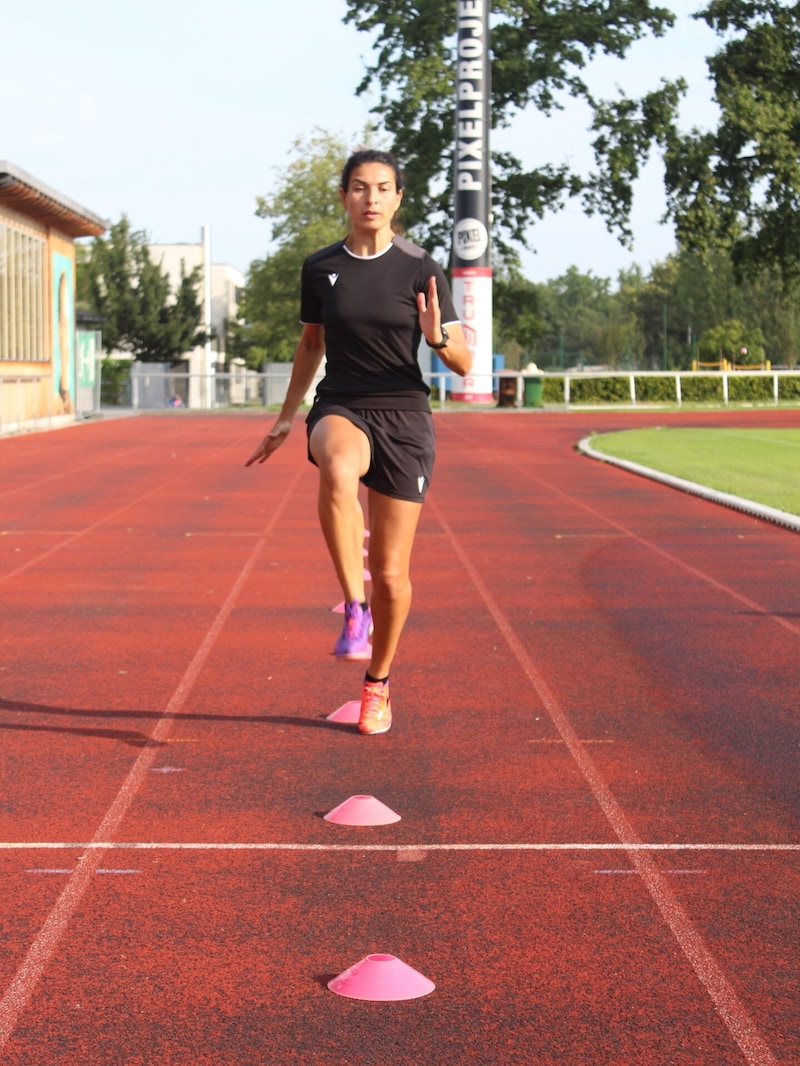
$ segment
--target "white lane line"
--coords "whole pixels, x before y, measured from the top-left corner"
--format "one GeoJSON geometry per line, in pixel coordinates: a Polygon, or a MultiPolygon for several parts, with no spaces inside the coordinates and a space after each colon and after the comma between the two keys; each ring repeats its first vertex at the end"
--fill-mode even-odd
{"type": "Polygon", "coordinates": [[[278,842],[135,842],[94,840],[87,842],[0,842],[0,852],[47,850],[105,851],[114,850],[170,851],[223,851],[366,852],[423,851],[434,852],[627,852],[673,852],[690,851],[736,853],[783,853],[800,851],[800,843],[679,843],[613,842],[609,843],[579,842],[548,843],[544,842],[455,842],[395,844],[389,843],[312,843],[278,842]]]}
{"type": "Polygon", "coordinates": [[[650,895],[684,955],[713,1002],[721,1019],[742,1052],[749,1066],[777,1066],[777,1060],[721,967],[671,889],[667,879],[659,869],[652,855],[643,850],[628,846],[642,843],[627,815],[577,734],[567,714],[563,709],[444,517],[436,500],[431,500],[431,507],[453,549],[515,658],[526,675],[570,752],[615,835],[625,846],[629,859],[639,872],[650,895]]]}
{"type": "MultiPolygon", "coordinates": [[[[692,565],[677,555],[661,547],[580,499],[574,497],[515,462],[507,461],[507,465],[527,478],[544,487],[550,492],[589,514],[604,524],[617,530],[627,537],[682,569],[704,583],[728,596],[748,609],[796,635],[800,635],[800,626],[777,614],[704,571],[692,565]]],[[[800,517],[797,517],[798,528],[800,529],[800,517]]],[[[605,455],[597,457],[606,460],[605,455]]]]}
{"type": "MultiPolygon", "coordinates": [[[[148,774],[163,742],[167,739],[242,590],[267,542],[267,538],[281,516],[299,481],[305,472],[305,467],[300,466],[258,541],[251,551],[222,606],[179,683],[163,714],[154,727],[151,738],[155,743],[141,752],[99,826],[90,844],[112,840],[148,774]]],[[[88,846],[83,851],[61,894],[39,930],[14,977],[0,1000],[0,1053],[15,1031],[19,1017],[29,1002],[40,976],[54,954],[74,912],[78,908],[103,857],[103,849],[88,846]]]]}
{"type": "MultiPolygon", "coordinates": [[[[144,500],[160,493],[173,482],[184,479],[191,470],[206,465],[207,460],[203,460],[170,476],[145,492],[112,511],[108,512],[94,522],[79,531],[67,536],[58,543],[44,550],[26,562],[0,576],[1,584],[37,566],[50,556],[105,525],[118,516],[144,500]]],[[[216,451],[222,451],[231,446],[231,444],[223,444],[216,451]]],[[[139,451],[138,447],[130,451],[139,451]]],[[[120,457],[128,453],[120,453],[120,457]]]]}
{"type": "MultiPolygon", "coordinates": [[[[75,868],[33,868],[26,870],[27,873],[35,875],[57,875],[72,874],[75,868]]],[[[116,875],[122,875],[141,874],[141,869],[113,869],[99,868],[94,872],[99,875],[109,874],[116,875]]]]}

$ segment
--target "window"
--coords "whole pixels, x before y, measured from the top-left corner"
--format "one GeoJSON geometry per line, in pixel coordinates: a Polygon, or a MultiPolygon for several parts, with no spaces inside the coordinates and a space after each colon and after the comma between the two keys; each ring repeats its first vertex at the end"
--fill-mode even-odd
{"type": "Polygon", "coordinates": [[[0,359],[45,362],[47,358],[45,320],[45,240],[15,227],[5,221],[0,221],[0,359]]]}

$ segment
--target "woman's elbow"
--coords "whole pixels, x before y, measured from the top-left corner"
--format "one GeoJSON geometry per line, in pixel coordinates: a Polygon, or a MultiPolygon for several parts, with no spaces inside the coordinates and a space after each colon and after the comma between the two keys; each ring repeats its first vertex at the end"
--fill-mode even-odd
{"type": "Polygon", "coordinates": [[[459,352],[457,357],[454,361],[455,365],[451,368],[463,377],[470,373],[474,364],[474,359],[472,350],[465,345],[463,351],[459,352]]]}

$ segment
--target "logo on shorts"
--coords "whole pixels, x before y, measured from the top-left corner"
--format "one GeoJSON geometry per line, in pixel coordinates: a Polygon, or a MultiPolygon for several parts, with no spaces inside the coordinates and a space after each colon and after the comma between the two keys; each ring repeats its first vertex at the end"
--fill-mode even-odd
{"type": "Polygon", "coordinates": [[[419,476],[417,480],[418,484],[418,490],[420,494],[424,491],[426,480],[426,476],[419,476]]]}
{"type": "Polygon", "coordinates": [[[339,275],[338,273],[328,273],[328,279],[332,288],[335,285],[338,279],[339,275]]]}

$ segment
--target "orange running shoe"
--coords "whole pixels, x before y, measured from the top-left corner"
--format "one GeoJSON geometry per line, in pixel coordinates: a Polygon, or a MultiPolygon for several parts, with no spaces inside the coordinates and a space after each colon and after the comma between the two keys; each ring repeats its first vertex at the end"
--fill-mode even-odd
{"type": "Polygon", "coordinates": [[[389,695],[389,682],[371,682],[365,681],[363,685],[360,714],[358,725],[359,732],[366,735],[374,735],[387,732],[391,726],[392,722],[391,705],[389,695]]]}

